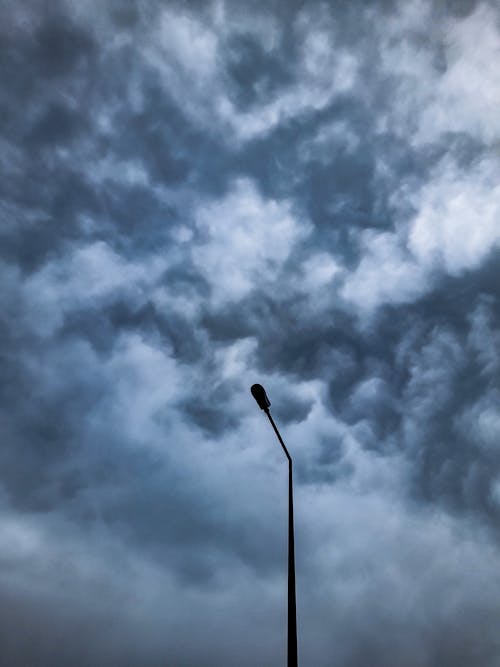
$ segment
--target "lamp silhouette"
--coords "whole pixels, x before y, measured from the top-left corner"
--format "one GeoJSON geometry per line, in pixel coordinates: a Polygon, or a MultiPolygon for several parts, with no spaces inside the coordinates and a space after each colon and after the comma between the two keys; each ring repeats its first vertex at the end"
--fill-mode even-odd
{"type": "Polygon", "coordinates": [[[288,627],[287,650],[287,663],[288,667],[298,667],[297,638],[296,607],[295,576],[294,535],[293,502],[293,490],[292,459],[286,447],[269,410],[271,403],[267,395],[263,386],[259,384],[254,384],[251,388],[251,392],[260,408],[265,412],[270,422],[288,460],[289,476],[289,491],[288,496],[289,500],[288,517],[288,627]]]}

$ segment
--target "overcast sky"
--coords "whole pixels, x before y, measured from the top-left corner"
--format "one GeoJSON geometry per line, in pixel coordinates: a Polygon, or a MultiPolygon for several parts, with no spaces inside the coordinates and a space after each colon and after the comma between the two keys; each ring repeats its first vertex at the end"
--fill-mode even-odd
{"type": "Polygon", "coordinates": [[[302,667],[499,667],[500,651],[500,10],[495,0],[300,1],[2,0],[0,27],[0,282],[1,419],[0,425],[0,662],[7,667],[272,667],[285,664],[287,464],[265,418],[248,392],[252,382],[262,382],[295,463],[296,544],[299,657],[302,667]]]}

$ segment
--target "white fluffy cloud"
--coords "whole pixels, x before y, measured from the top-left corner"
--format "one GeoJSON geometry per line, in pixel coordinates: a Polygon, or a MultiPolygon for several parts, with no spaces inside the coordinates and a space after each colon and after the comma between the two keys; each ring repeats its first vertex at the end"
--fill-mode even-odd
{"type": "Polygon", "coordinates": [[[192,248],[193,260],[213,289],[213,296],[216,301],[235,301],[246,295],[254,287],[271,287],[296,242],[303,238],[308,232],[308,226],[298,222],[294,215],[289,202],[263,199],[250,180],[239,180],[234,183],[230,191],[220,200],[201,203],[195,215],[196,225],[200,235],[200,242],[192,248]]]}
{"type": "Polygon", "coordinates": [[[458,275],[465,270],[477,267],[491,249],[500,242],[500,159],[486,159],[474,166],[466,173],[462,170],[458,171],[453,165],[443,164],[433,173],[431,179],[416,198],[418,213],[410,225],[408,245],[418,262],[425,267],[442,267],[450,275],[458,275]]]}
{"type": "Polygon", "coordinates": [[[362,240],[363,256],[356,270],[352,273],[346,275],[345,280],[340,290],[340,295],[348,302],[353,303],[364,312],[371,312],[384,303],[403,303],[410,302],[420,295],[427,287],[427,277],[424,271],[408,252],[400,235],[393,233],[383,233],[365,232],[362,240]]]}
{"type": "Polygon", "coordinates": [[[31,313],[32,322],[30,326],[40,334],[50,336],[62,322],[66,314],[90,303],[103,303],[120,293],[126,296],[132,302],[140,303],[146,301],[148,292],[166,266],[164,258],[151,256],[148,262],[130,261],[122,257],[103,241],[88,244],[73,248],[59,258],[55,258],[25,280],[21,292],[21,298],[24,310],[31,313]]]}
{"type": "Polygon", "coordinates": [[[429,102],[422,115],[418,137],[427,142],[441,132],[466,132],[487,143],[497,142],[500,136],[500,69],[498,65],[500,58],[500,48],[499,13],[491,5],[479,4],[472,14],[462,19],[449,20],[443,27],[445,48],[446,70],[437,77],[429,102]]]}
{"type": "Polygon", "coordinates": [[[197,122],[205,126],[209,121],[212,130],[230,135],[230,139],[244,142],[268,133],[284,120],[325,108],[335,95],[345,92],[352,88],[356,80],[357,62],[353,54],[335,43],[331,20],[327,12],[317,12],[306,9],[299,15],[293,27],[295,41],[298,46],[298,64],[293,70],[293,80],[282,89],[261,100],[248,111],[239,109],[231,99],[224,71],[224,46],[229,37],[250,34],[268,54],[277,53],[283,48],[283,29],[257,12],[246,21],[239,21],[218,2],[202,16],[189,12],[164,9],[154,37],[144,48],[144,56],[160,73],[165,86],[173,96],[177,104],[197,122]]]}
{"type": "Polygon", "coordinates": [[[440,6],[429,3],[408,2],[401,5],[400,10],[385,24],[379,37],[382,67],[387,74],[397,78],[397,104],[392,105],[388,116],[381,120],[383,127],[397,131],[410,139],[415,146],[426,144],[437,140],[445,133],[464,132],[486,143],[497,143],[500,132],[500,72],[497,64],[500,58],[500,33],[498,29],[499,13],[494,7],[486,3],[480,3],[470,15],[457,18],[439,16],[440,6]],[[424,48],[427,40],[432,48],[424,48]]]}
{"type": "Polygon", "coordinates": [[[432,172],[428,182],[410,197],[416,212],[408,225],[402,225],[394,232],[364,232],[362,238],[362,258],[356,270],[346,276],[340,295],[365,311],[372,311],[383,303],[402,303],[411,301],[434,287],[436,277],[443,273],[456,277],[468,270],[475,269],[500,242],[500,159],[489,157],[480,161],[465,172],[453,163],[445,159],[432,172]]]}

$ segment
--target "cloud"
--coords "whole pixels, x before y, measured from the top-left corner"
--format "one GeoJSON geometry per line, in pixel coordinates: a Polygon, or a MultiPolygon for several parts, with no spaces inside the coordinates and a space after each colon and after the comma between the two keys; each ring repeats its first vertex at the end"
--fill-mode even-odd
{"type": "Polygon", "coordinates": [[[45,8],[35,3],[5,3],[2,56],[1,212],[0,531],[1,645],[8,665],[45,664],[237,665],[276,664],[285,656],[287,469],[281,448],[248,391],[252,382],[263,382],[294,461],[299,647],[301,662],[318,666],[444,667],[497,665],[499,472],[498,235],[497,56],[499,37],[496,7],[490,2],[432,3],[267,3],[132,2],[128,4],[62,1],[45,8]]]}
{"type": "Polygon", "coordinates": [[[499,216],[500,190],[496,184],[499,164],[495,158],[486,158],[472,165],[467,176],[455,163],[440,162],[426,183],[412,195],[411,203],[415,212],[409,223],[390,233],[363,232],[361,237],[362,257],[356,271],[347,276],[340,294],[346,299],[355,303],[364,311],[371,311],[383,303],[401,303],[414,300],[433,287],[441,272],[455,276],[478,267],[497,246],[499,238],[497,221],[499,216]]]}
{"type": "Polygon", "coordinates": [[[500,165],[497,159],[486,159],[477,165],[473,165],[468,178],[461,172],[457,173],[457,168],[444,166],[420,193],[418,204],[418,213],[410,228],[408,246],[422,265],[444,265],[444,269],[454,276],[465,270],[473,269],[483,261],[488,252],[496,246],[500,237],[497,224],[500,210],[500,189],[496,183],[500,165]]]}
{"type": "Polygon", "coordinates": [[[420,133],[423,139],[427,141],[438,132],[466,132],[474,135],[487,144],[497,141],[499,131],[498,116],[495,111],[500,103],[499,95],[500,85],[498,70],[494,64],[500,54],[500,38],[496,27],[498,20],[498,12],[486,3],[478,5],[472,13],[462,19],[452,19],[444,26],[444,34],[446,69],[438,81],[436,92],[432,96],[429,106],[422,115],[420,133]]]}
{"type": "Polygon", "coordinates": [[[349,301],[353,301],[364,310],[371,310],[384,303],[402,303],[413,300],[418,297],[425,288],[426,274],[413,258],[400,243],[396,235],[391,233],[379,234],[367,232],[364,237],[363,244],[366,249],[365,254],[355,272],[348,276],[341,290],[341,296],[349,301]]]}
{"type": "Polygon", "coordinates": [[[239,181],[234,184],[231,190],[221,201],[202,204],[196,214],[196,226],[201,241],[193,247],[193,260],[198,269],[207,279],[213,288],[216,299],[241,300],[262,278],[271,288],[295,243],[307,236],[308,226],[295,220],[289,202],[264,201],[250,181],[239,181]],[[225,253],[225,248],[230,248],[230,253],[225,253]]]}
{"type": "Polygon", "coordinates": [[[431,143],[443,135],[454,133],[465,133],[489,145],[494,144],[498,135],[497,116],[494,111],[498,104],[498,72],[494,66],[500,46],[497,24],[499,12],[489,3],[472,3],[468,11],[451,16],[444,13],[442,8],[428,3],[411,2],[400,6],[384,25],[380,38],[381,67],[394,82],[397,100],[381,123],[391,122],[392,130],[404,134],[411,132],[411,141],[415,147],[431,143]]]}
{"type": "Polygon", "coordinates": [[[258,11],[243,22],[228,9],[217,3],[203,17],[196,13],[174,11],[167,8],[162,11],[154,43],[144,49],[145,57],[160,73],[166,88],[175,91],[174,96],[195,122],[206,124],[209,117],[213,129],[223,133],[229,131],[234,141],[245,142],[258,136],[267,134],[284,121],[326,107],[334,96],[351,89],[355,79],[356,61],[344,48],[334,48],[328,12],[321,12],[325,20],[321,26],[318,17],[306,9],[298,16],[292,27],[297,46],[296,65],[286,76],[279,52],[285,40],[282,28],[273,20],[258,11]],[[234,88],[238,88],[238,77],[259,66],[263,68],[270,65],[283,73],[283,83],[275,90],[267,90],[264,81],[265,71],[259,72],[250,80],[254,93],[255,101],[250,111],[240,107],[234,88]],[[252,60],[245,64],[245,50],[237,51],[237,45],[245,45],[245,38],[251,50],[249,56],[252,60]]]}

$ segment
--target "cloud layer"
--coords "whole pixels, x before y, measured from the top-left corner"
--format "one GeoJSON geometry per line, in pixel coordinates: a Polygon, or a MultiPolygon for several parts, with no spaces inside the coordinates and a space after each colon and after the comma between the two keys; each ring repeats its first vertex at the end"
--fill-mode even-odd
{"type": "Polygon", "coordinates": [[[499,81],[500,14],[494,2],[255,3],[97,2],[60,1],[50,4],[5,2],[2,6],[0,244],[1,307],[0,498],[0,640],[3,658],[10,667],[32,664],[70,667],[89,664],[194,667],[279,664],[285,651],[286,468],[269,428],[248,392],[253,381],[264,383],[295,463],[299,651],[302,664],[318,667],[494,667],[498,665],[500,473],[500,323],[499,298],[500,222],[499,81]]]}

